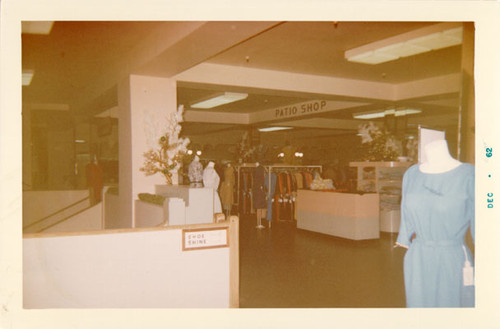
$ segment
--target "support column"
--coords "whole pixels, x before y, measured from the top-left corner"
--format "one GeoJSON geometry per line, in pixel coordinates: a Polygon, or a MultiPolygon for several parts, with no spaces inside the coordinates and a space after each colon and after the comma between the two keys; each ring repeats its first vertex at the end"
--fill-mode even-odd
{"type": "Polygon", "coordinates": [[[471,163],[475,163],[475,100],[474,77],[474,33],[475,31],[473,23],[464,23],[463,28],[462,59],[462,74],[461,105],[461,113],[459,118],[460,122],[460,135],[459,148],[460,160],[464,162],[471,163]]]}
{"type": "Polygon", "coordinates": [[[159,184],[164,184],[165,180],[161,174],[147,176],[139,170],[143,165],[144,160],[143,153],[158,145],[157,140],[165,131],[170,113],[175,112],[177,107],[176,92],[176,81],[172,79],[146,76],[132,75],[118,86],[119,128],[119,172],[120,228],[134,227],[134,202],[138,197],[138,193],[154,193],[154,185],[159,184]]]}

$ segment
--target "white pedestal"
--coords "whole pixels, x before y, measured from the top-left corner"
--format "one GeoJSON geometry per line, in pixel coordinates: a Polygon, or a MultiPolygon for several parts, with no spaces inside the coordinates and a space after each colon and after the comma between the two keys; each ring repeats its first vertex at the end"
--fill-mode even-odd
{"type": "Polygon", "coordinates": [[[164,211],[164,218],[168,220],[168,226],[179,225],[186,225],[186,220],[185,215],[186,213],[185,208],[185,204],[183,200],[179,198],[166,198],[163,209],[164,211]]]}
{"type": "MultiPolygon", "coordinates": [[[[213,188],[190,188],[189,186],[169,185],[155,185],[155,193],[170,198],[178,198],[183,200],[185,204],[185,224],[194,224],[211,223],[213,222],[214,208],[214,192],[213,188]]],[[[169,218],[169,223],[172,221],[169,218]]]]}

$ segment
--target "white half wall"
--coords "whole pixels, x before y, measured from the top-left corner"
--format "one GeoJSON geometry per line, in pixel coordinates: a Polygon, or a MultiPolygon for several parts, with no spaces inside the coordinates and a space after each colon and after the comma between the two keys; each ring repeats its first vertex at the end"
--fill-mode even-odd
{"type": "Polygon", "coordinates": [[[24,308],[226,308],[230,306],[230,288],[229,247],[187,251],[182,251],[182,230],[161,228],[147,231],[129,231],[79,235],[40,236],[24,237],[23,242],[23,294],[24,308]]]}

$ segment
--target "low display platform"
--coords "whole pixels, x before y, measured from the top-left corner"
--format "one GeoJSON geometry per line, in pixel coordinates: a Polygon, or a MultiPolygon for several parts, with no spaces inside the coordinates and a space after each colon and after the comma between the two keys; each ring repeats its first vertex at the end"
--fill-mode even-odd
{"type": "Polygon", "coordinates": [[[354,240],[375,239],[380,238],[379,209],[379,193],[366,193],[362,194],[324,191],[298,190],[296,202],[297,210],[297,228],[354,240]]]}

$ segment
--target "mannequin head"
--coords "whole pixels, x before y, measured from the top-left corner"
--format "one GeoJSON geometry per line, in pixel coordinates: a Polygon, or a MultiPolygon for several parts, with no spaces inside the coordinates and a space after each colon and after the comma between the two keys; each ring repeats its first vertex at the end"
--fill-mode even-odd
{"type": "Polygon", "coordinates": [[[195,156],[193,161],[199,162],[198,161],[200,160],[198,155],[195,156]]]}
{"type": "Polygon", "coordinates": [[[207,168],[214,168],[214,164],[215,166],[214,162],[210,161],[207,165],[207,168]]]}
{"type": "Polygon", "coordinates": [[[444,140],[437,140],[430,142],[424,146],[424,150],[426,158],[425,162],[420,165],[420,171],[428,173],[438,173],[445,172],[454,168],[458,166],[461,163],[450,155],[447,142],[443,139],[444,140]]]}
{"type": "Polygon", "coordinates": [[[448,159],[452,157],[451,156],[449,152],[448,145],[446,140],[442,139],[443,140],[437,140],[430,142],[424,146],[424,151],[427,159],[426,162],[433,162],[448,158],[448,159]]]}

